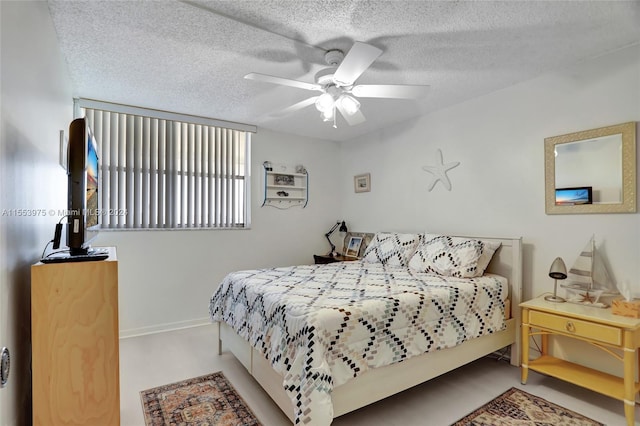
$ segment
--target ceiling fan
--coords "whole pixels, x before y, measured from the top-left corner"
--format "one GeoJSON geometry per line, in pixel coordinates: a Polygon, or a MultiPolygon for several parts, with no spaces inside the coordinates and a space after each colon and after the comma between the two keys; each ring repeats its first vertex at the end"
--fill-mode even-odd
{"type": "Polygon", "coordinates": [[[362,42],[356,42],[345,56],[341,50],[334,49],[325,52],[325,60],[330,67],[320,70],[315,76],[315,83],[310,83],[258,73],[249,73],[243,78],[259,81],[293,87],[322,93],[290,106],[272,115],[280,116],[294,112],[314,104],[320,113],[324,121],[333,123],[333,127],[336,128],[336,109],[342,115],[349,125],[358,125],[366,120],[360,109],[360,102],[355,98],[386,98],[417,99],[425,95],[429,86],[421,85],[355,85],[356,81],[362,74],[382,53],[381,49],[362,42]]]}

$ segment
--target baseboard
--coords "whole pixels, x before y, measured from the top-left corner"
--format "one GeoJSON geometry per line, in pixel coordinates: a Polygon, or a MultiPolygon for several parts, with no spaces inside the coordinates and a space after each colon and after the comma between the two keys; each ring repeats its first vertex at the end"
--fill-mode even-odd
{"type": "Polygon", "coordinates": [[[119,338],[122,339],[146,335],[159,333],[200,326],[211,325],[211,320],[207,317],[197,319],[163,324],[119,331],[119,338]]]}

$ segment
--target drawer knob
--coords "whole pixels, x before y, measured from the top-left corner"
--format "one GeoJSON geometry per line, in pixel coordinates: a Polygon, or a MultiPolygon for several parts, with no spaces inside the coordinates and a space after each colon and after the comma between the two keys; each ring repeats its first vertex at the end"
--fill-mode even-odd
{"type": "Polygon", "coordinates": [[[572,333],[576,331],[575,326],[571,321],[568,321],[565,327],[567,331],[572,333]]]}

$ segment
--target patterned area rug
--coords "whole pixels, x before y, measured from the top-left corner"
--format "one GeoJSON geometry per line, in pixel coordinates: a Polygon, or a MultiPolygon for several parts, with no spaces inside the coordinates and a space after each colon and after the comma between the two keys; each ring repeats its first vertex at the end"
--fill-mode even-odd
{"type": "Polygon", "coordinates": [[[541,426],[545,425],[562,426],[605,426],[604,424],[593,420],[541,398],[528,393],[516,388],[512,388],[507,391],[452,425],[450,426],[483,426],[487,425],[494,426],[541,426]]]}
{"type": "Polygon", "coordinates": [[[261,425],[239,395],[221,372],[217,372],[212,374],[154,388],[140,392],[146,425],[151,426],[179,425],[218,426],[257,426],[261,425]]]}

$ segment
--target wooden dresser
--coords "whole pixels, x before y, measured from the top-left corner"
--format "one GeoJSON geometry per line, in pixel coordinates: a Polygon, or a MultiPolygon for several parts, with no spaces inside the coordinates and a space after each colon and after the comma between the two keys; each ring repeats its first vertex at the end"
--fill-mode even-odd
{"type": "Polygon", "coordinates": [[[115,248],[110,248],[109,259],[101,261],[75,262],[48,264],[37,263],[31,267],[32,367],[33,403],[33,425],[120,425],[119,390],[119,338],[118,315],[118,266],[115,248]]]}

